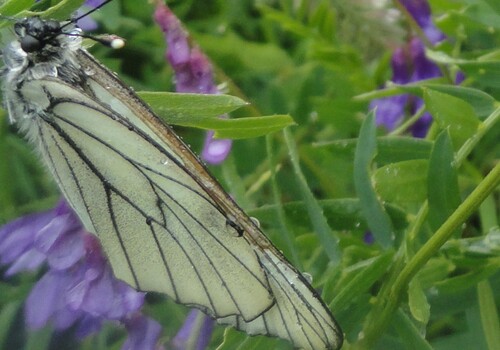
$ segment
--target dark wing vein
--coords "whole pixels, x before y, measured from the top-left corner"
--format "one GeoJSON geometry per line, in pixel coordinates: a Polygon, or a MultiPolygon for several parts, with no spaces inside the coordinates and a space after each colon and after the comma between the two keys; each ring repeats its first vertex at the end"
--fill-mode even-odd
{"type": "MultiPolygon", "coordinates": [[[[145,172],[148,171],[177,184],[187,189],[212,206],[216,210],[221,211],[210,199],[191,187],[169,176],[159,172],[126,156],[111,145],[95,137],[86,130],[63,116],[57,115],[58,119],[98,142],[103,146],[112,151],[128,162],[147,178],[157,197],[157,204],[162,202],[175,217],[198,247],[208,261],[220,281],[238,310],[238,314],[245,315],[240,307],[235,294],[227,284],[221,273],[217,271],[214,261],[205,251],[196,236],[192,234],[187,226],[169,205],[158,196],[158,191],[163,193],[192,219],[201,229],[212,237],[235,261],[246,269],[261,286],[267,289],[267,285],[233,252],[182,204],[167,192],[163,190],[161,186],[150,178],[145,172]]],[[[148,214],[117,188],[108,182],[103,175],[92,163],[80,148],[64,130],[60,125],[50,118],[46,118],[45,121],[75,153],[101,183],[106,193],[108,212],[112,221],[113,229],[119,238],[122,250],[125,255],[136,285],[140,287],[139,279],[136,274],[134,267],[125,244],[120,234],[120,230],[112,203],[112,192],[123,199],[145,218],[149,218],[148,214]]],[[[87,200],[71,164],[57,140],[53,140],[70,173],[86,208],[88,207],[87,200]]],[[[181,300],[175,288],[174,280],[165,259],[165,255],[159,242],[156,231],[152,225],[149,226],[154,237],[157,248],[161,253],[162,259],[168,276],[174,289],[174,299],[181,300]]],[[[196,266],[195,262],[168,227],[163,210],[163,223],[153,220],[157,224],[169,232],[192,265],[196,266]]],[[[215,316],[227,316],[218,314],[217,308],[213,302],[209,291],[200,272],[195,268],[198,279],[203,285],[206,295],[209,300],[211,310],[215,311],[215,316]]],[[[259,313],[245,320],[248,321],[257,317],[263,312],[273,305],[269,302],[269,305],[259,313]]],[[[134,130],[150,143],[155,142],[138,130],[134,130]]],[[[54,166],[54,171],[58,172],[54,160],[50,160],[54,166]]],[[[58,104],[57,99],[52,99],[52,106],[58,104]]],[[[202,304],[197,306],[207,309],[202,304]]],[[[166,155],[166,152],[162,149],[162,153],[166,155]]],[[[214,289],[214,293],[219,292],[214,289]]]]}
{"type": "MultiPolygon", "coordinates": [[[[43,120],[52,127],[52,128],[80,158],[89,168],[92,172],[101,182],[107,198],[107,203],[108,209],[114,230],[117,236],[135,282],[135,286],[138,288],[140,286],[129,255],[120,232],[118,229],[110,200],[110,192],[111,188],[106,185],[106,181],[101,174],[86,157],[75,142],[67,135],[59,125],[53,122],[49,117],[43,120]]],[[[52,141],[56,147],[69,170],[71,174],[71,178],[74,182],[78,190],[80,196],[84,204],[88,208],[87,200],[82,190],[79,180],[79,178],[75,172],[72,165],[63,149],[56,138],[52,136],[52,141]]],[[[55,164],[54,160],[51,157],[53,169],[57,173],[58,168],[55,164]]],[[[62,179],[58,176],[59,181],[62,179]]],[[[45,140],[43,136],[41,140],[45,140]]],[[[42,142],[46,145],[46,141],[42,142]]]]}
{"type": "MultiPolygon", "coordinates": [[[[135,127],[127,121],[109,110],[99,108],[81,101],[77,101],[69,98],[53,98],[51,102],[51,107],[53,108],[57,105],[67,103],[80,105],[84,107],[99,113],[105,116],[111,120],[124,126],[131,132],[139,136],[152,146],[153,146],[186,173],[189,173],[185,166],[167,149],[158,143],[141,130],[135,127]]],[[[209,197],[199,191],[166,174],[157,172],[157,174],[191,191],[204,200],[225,216],[225,212],[209,197]]],[[[53,113],[61,120],[71,125],[87,135],[101,142],[110,148],[112,147],[77,125],[63,116],[53,113]]],[[[113,150],[125,159],[130,159],[116,150],[113,150]]],[[[144,169],[148,167],[143,164],[144,169]]],[[[153,171],[153,169],[147,169],[153,171]]]]}
{"type": "MultiPolygon", "coordinates": [[[[178,205],[208,234],[236,260],[241,263],[236,254],[228,249],[224,244],[224,242],[211,232],[196,216],[192,214],[190,210],[183,206],[169,193],[164,190],[158,183],[154,181],[143,171],[138,168],[142,168],[153,173],[158,176],[182,186],[203,199],[215,209],[221,210],[211,199],[193,188],[172,177],[158,171],[129,157],[118,150],[107,142],[98,138],[86,130],[60,115],[57,115],[59,119],[98,142],[109,150],[115,153],[128,162],[135,168],[145,177],[152,187],[154,186],[178,205]]],[[[116,188],[112,185],[108,184],[112,190],[121,196],[145,217],[147,218],[149,215],[140,209],[134,202],[130,200],[116,188]]],[[[135,129],[134,132],[138,134],[142,137],[149,143],[155,143],[155,141],[139,130],[135,129]]],[[[265,286],[256,275],[256,274],[245,265],[243,265],[248,272],[260,283],[265,286]]],[[[171,159],[176,159],[159,145],[156,147],[171,159]]],[[[104,182],[106,182],[102,174],[98,177],[104,182]]],[[[180,167],[185,172],[189,171],[183,167],[180,167]]],[[[64,102],[70,102],[66,98],[64,102]]],[[[84,155],[81,153],[82,159],[84,159],[84,155]]],[[[85,107],[92,108],[85,104],[85,107]]],[[[85,162],[90,164],[90,161],[85,162]]],[[[70,139],[67,135],[66,138],[70,139]]],[[[97,168],[94,172],[98,171],[97,168]]],[[[216,271],[219,276],[221,275],[216,271]]],[[[160,226],[162,224],[158,222],[160,226]]],[[[113,118],[108,115],[108,117],[113,118]]],[[[168,206],[165,202],[164,204],[168,206]]],[[[186,228],[188,232],[190,231],[186,228]]]]}

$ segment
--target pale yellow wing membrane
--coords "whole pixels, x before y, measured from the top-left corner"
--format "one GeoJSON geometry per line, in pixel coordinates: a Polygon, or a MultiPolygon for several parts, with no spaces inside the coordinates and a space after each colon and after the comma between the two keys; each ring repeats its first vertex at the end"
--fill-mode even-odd
{"type": "Polygon", "coordinates": [[[257,318],[249,322],[237,316],[219,319],[218,323],[235,325],[235,327],[250,334],[270,334],[284,339],[288,339],[297,347],[304,349],[331,349],[340,347],[342,336],[340,329],[334,320],[329,310],[316,293],[309,285],[305,278],[285,260],[272,250],[263,250],[258,256],[269,278],[270,283],[276,302],[270,309],[257,318]]]}
{"type": "Polygon", "coordinates": [[[86,228],[99,237],[117,276],[140,290],[166,293],[178,302],[199,307],[215,317],[238,315],[251,322],[274,303],[266,275],[253,248],[228,221],[224,213],[185,169],[181,160],[156,136],[151,137],[139,123],[128,120],[126,115],[119,115],[102,104],[58,81],[47,79],[25,83],[22,92],[32,100],[37,99],[53,113],[39,124],[39,142],[51,170],[74,208],[83,217],[86,228]],[[38,97],[33,91],[44,91],[47,97],[38,97]]]}

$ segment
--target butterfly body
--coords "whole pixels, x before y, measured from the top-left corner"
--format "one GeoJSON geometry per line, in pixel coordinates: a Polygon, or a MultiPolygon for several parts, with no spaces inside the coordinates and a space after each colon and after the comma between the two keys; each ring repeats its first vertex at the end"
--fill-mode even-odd
{"type": "Polygon", "coordinates": [[[4,49],[3,94],[11,121],[16,123],[34,145],[66,198],[78,215],[87,230],[99,238],[116,276],[139,290],[165,293],[179,303],[197,307],[224,324],[230,324],[250,334],[266,334],[288,339],[297,347],[312,349],[340,348],[342,335],[329,310],[306,280],[269,241],[254,222],[237,205],[178,136],[153,113],[143,101],[113,73],[103,66],[81,47],[81,31],[72,24],[63,24],[34,17],[21,20],[15,27],[18,38],[4,49]]]}

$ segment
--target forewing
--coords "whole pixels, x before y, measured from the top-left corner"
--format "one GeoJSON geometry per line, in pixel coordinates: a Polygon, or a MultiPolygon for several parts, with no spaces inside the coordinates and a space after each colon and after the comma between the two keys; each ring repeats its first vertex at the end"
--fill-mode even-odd
{"type": "Polygon", "coordinates": [[[217,318],[235,314],[249,322],[272,306],[273,300],[267,277],[254,250],[231,224],[222,210],[191,175],[180,156],[118,100],[113,101],[102,94],[91,96],[60,81],[47,78],[23,83],[21,90],[22,96],[44,107],[29,133],[37,134],[35,139],[60,187],[88,230],[98,236],[110,261],[116,276],[140,290],[165,293],[180,303],[196,306],[217,318]]]}

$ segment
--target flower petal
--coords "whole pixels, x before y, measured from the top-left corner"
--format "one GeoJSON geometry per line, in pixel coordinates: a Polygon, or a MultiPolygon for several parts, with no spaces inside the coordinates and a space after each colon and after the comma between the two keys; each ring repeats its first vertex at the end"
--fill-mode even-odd
{"type": "Polygon", "coordinates": [[[126,321],[125,324],[129,334],[127,339],[121,349],[124,350],[135,350],[139,349],[144,350],[157,350],[161,348],[158,344],[159,338],[161,334],[161,326],[155,321],[153,319],[147,318],[139,314],[138,316],[126,321]]]}

